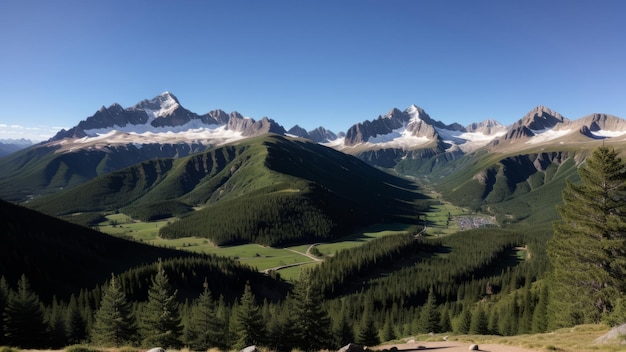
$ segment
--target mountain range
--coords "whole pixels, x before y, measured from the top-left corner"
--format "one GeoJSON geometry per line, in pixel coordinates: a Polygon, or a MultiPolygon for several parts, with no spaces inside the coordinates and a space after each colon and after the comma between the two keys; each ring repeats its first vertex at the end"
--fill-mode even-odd
{"type": "Polygon", "coordinates": [[[20,138],[22,139],[0,139],[0,157],[4,156],[33,145],[32,141],[26,139],[20,138]]]}
{"type": "Polygon", "coordinates": [[[288,130],[275,121],[266,117],[258,121],[235,112],[227,113],[219,109],[199,115],[184,108],[172,93],[165,92],[149,100],[144,100],[131,107],[124,108],[118,104],[100,108],[97,112],[68,130],[62,130],[49,140],[20,150],[0,159],[0,198],[19,201],[81,184],[98,176],[122,169],[143,161],[161,158],[180,158],[246,139],[270,133],[293,137],[301,137],[356,157],[374,166],[407,170],[416,168],[407,164],[420,164],[421,171],[432,171],[424,166],[458,159],[470,155],[479,155],[483,152],[496,153],[503,155],[544,150],[560,150],[569,145],[590,145],[601,140],[608,143],[623,141],[626,137],[626,121],[618,117],[604,114],[593,114],[573,121],[543,106],[536,107],[512,125],[505,126],[494,120],[487,120],[464,126],[457,123],[447,124],[432,118],[422,109],[413,104],[403,111],[396,108],[374,119],[356,123],[344,133],[336,133],[321,127],[308,131],[296,125],[288,130]]]}
{"type": "Polygon", "coordinates": [[[287,292],[279,276],[264,275],[231,259],[177,252],[113,238],[88,228],[101,226],[108,216],[118,213],[152,228],[151,220],[168,219],[154,229],[160,239],[197,240],[219,246],[247,244],[276,247],[336,241],[361,229],[396,224],[407,225],[405,255],[382,254],[386,259],[371,257],[384,242],[396,246],[396,236],[384,236],[381,241],[332,257],[337,266],[319,266],[329,273],[319,279],[335,294],[366,294],[386,300],[392,296],[419,306],[426,300],[426,290],[445,278],[445,297],[458,297],[462,291],[474,291],[477,298],[486,286],[505,291],[541,274],[547,264],[545,247],[566,182],[576,181],[578,168],[594,148],[605,143],[626,154],[626,120],[610,115],[594,114],[571,120],[546,107],[537,106],[509,127],[491,119],[465,126],[437,121],[415,104],[353,125],[344,133],[334,133],[321,126],[309,132],[297,125],[287,130],[271,118],[255,120],[235,112],[212,111],[202,116],[184,109],[176,97],[167,92],[124,109],[118,103],[101,109],[69,130],[61,130],[50,140],[27,147],[0,158],[0,205],[6,218],[1,224],[0,267],[14,283],[23,272],[37,282],[37,290],[66,296],[105,282],[113,272],[123,275],[139,300],[144,299],[156,258],[163,258],[185,297],[197,297],[207,273],[213,290],[232,300],[240,296],[246,281],[254,283],[264,299],[283,298],[287,292]],[[425,227],[458,220],[441,210],[443,206],[456,212],[497,220],[488,222],[502,228],[479,229],[442,236],[432,229],[425,240],[415,234],[425,227]],[[521,265],[517,248],[528,248],[525,263],[521,265]],[[507,275],[515,270],[519,278],[507,275]]]}

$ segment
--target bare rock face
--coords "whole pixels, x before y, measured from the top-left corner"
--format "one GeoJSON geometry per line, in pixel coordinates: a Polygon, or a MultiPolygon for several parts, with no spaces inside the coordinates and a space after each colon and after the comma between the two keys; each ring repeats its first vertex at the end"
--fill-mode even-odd
{"type": "Polygon", "coordinates": [[[296,125],[287,131],[287,133],[300,137],[306,138],[310,138],[309,133],[303,128],[298,125],[296,125]]]}
{"type": "Polygon", "coordinates": [[[230,113],[227,125],[227,130],[239,131],[243,131],[253,125],[255,121],[252,119],[243,117],[242,115],[236,112],[230,113]]]}
{"type": "Polygon", "coordinates": [[[478,123],[473,123],[465,127],[466,132],[477,132],[482,133],[486,135],[491,135],[500,132],[505,131],[507,128],[497,121],[490,119],[488,119],[478,123]]]}
{"type": "Polygon", "coordinates": [[[404,113],[398,109],[394,108],[390,112],[383,116],[380,116],[376,119],[371,121],[367,120],[361,123],[351,126],[346,133],[345,142],[344,142],[346,146],[350,146],[368,141],[370,137],[374,137],[378,135],[383,135],[391,133],[392,131],[401,127],[408,122],[410,118],[408,114],[404,113]]]}
{"type": "Polygon", "coordinates": [[[542,106],[537,106],[523,117],[523,118],[513,125],[512,129],[519,127],[524,126],[532,130],[541,130],[555,127],[558,124],[570,122],[557,112],[551,110],[546,107],[542,106]]]}
{"type": "Polygon", "coordinates": [[[561,115],[543,106],[537,106],[514,124],[511,127],[504,136],[494,140],[490,145],[494,146],[506,141],[510,141],[529,138],[536,135],[534,131],[539,131],[553,128],[558,125],[570,123],[569,121],[561,115]]]}
{"type": "Polygon", "coordinates": [[[323,127],[320,127],[308,132],[310,139],[318,143],[324,143],[336,140],[337,139],[337,135],[331,131],[326,129],[323,127]]]}
{"type": "Polygon", "coordinates": [[[243,130],[238,130],[241,131],[243,136],[255,136],[267,133],[275,133],[284,135],[286,132],[283,127],[278,124],[273,120],[265,117],[260,120],[253,123],[243,130]]]}

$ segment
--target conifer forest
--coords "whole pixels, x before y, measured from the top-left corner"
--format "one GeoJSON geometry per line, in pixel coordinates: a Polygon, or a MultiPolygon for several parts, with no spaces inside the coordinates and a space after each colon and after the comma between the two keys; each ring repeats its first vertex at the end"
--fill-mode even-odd
{"type": "MultiPolygon", "coordinates": [[[[21,246],[33,249],[23,272],[0,266],[0,346],[12,346],[26,349],[59,348],[81,344],[103,347],[149,347],[233,350],[255,345],[278,351],[337,349],[351,342],[371,346],[403,337],[432,333],[510,335],[541,333],[579,324],[605,323],[612,326],[626,322],[626,164],[612,147],[600,146],[593,150],[574,175],[564,182],[555,220],[548,222],[512,221],[507,225],[476,228],[442,235],[429,231],[427,217],[421,217],[410,232],[389,235],[328,255],[319,264],[303,267],[296,280],[284,280],[277,271],[265,274],[229,258],[173,250],[120,239],[3,201],[3,212],[15,220],[0,224],[5,243],[0,253],[7,261],[21,246]],[[62,241],[43,234],[54,227],[62,241]],[[95,260],[110,261],[114,252],[117,266],[95,260]],[[84,267],[76,267],[75,256],[84,262],[84,267]]],[[[266,246],[287,239],[296,227],[279,230],[280,240],[271,240],[271,226],[249,238],[240,234],[252,231],[253,223],[240,223],[235,236],[212,234],[221,244],[257,240],[266,246]]],[[[336,219],[322,217],[309,203],[297,202],[299,207],[310,210],[311,218],[298,220],[309,230],[308,240],[315,239],[314,232],[327,232],[336,219]]],[[[197,227],[209,226],[214,234],[216,222],[228,223],[229,208],[223,208],[210,225],[197,223],[197,227]]],[[[276,227],[282,211],[243,206],[244,211],[270,211],[276,227]]],[[[289,195],[279,191],[273,195],[283,206],[295,205],[289,195]]],[[[179,228],[170,227],[163,234],[181,236],[179,228]]]]}

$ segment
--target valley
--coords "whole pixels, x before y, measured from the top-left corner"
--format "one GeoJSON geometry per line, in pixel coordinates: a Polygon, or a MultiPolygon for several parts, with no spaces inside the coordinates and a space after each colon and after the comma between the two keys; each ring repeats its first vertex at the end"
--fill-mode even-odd
{"type": "MultiPolygon", "coordinates": [[[[246,264],[263,272],[279,267],[285,267],[275,271],[279,272],[281,277],[287,280],[294,281],[298,279],[300,270],[299,266],[319,263],[306,255],[307,251],[312,244],[305,244],[279,248],[264,246],[257,244],[246,244],[226,246],[214,246],[208,239],[195,237],[186,237],[174,239],[163,239],[158,236],[158,229],[177,219],[173,218],[148,222],[137,221],[124,214],[106,215],[106,219],[93,228],[115,236],[153,245],[204,254],[213,254],[231,258],[241,263],[246,264]]],[[[410,233],[415,226],[406,224],[389,224],[385,225],[375,225],[353,234],[339,238],[331,242],[316,243],[315,248],[319,251],[321,258],[333,255],[341,250],[357,247],[374,239],[390,235],[402,233],[410,233]]]]}
{"type": "MultiPolygon", "coordinates": [[[[285,343],[293,348],[282,337],[292,325],[291,317],[303,315],[299,301],[292,297],[314,289],[311,305],[333,340],[322,345],[337,347],[367,338],[389,341],[395,337],[437,332],[489,334],[507,336],[550,331],[567,319],[549,321],[550,260],[548,250],[564,189],[581,180],[579,172],[599,145],[607,145],[623,155],[623,134],[616,131],[626,125],[614,116],[596,114],[572,121],[545,107],[536,107],[510,127],[491,120],[465,126],[436,121],[415,105],[356,124],[345,134],[335,134],[322,128],[308,132],[294,127],[288,131],[271,119],[254,120],[216,110],[201,116],[184,109],[170,92],[128,108],[112,105],[47,141],[0,158],[0,196],[7,221],[0,224],[3,235],[0,256],[0,270],[10,295],[29,278],[47,316],[52,316],[59,305],[68,310],[74,296],[86,324],[94,321],[103,304],[102,295],[118,279],[133,309],[130,313],[138,320],[151,302],[149,292],[158,277],[172,286],[172,299],[182,306],[171,313],[180,315],[179,327],[190,329],[200,303],[212,306],[224,333],[211,345],[232,349],[240,333],[229,330],[256,308],[268,343],[285,343]],[[209,291],[215,301],[206,303],[209,291]]],[[[174,342],[200,345],[187,331],[174,342]]],[[[84,335],[95,328],[89,324],[80,329],[84,335]]],[[[136,330],[132,338],[152,338],[136,330]]]]}

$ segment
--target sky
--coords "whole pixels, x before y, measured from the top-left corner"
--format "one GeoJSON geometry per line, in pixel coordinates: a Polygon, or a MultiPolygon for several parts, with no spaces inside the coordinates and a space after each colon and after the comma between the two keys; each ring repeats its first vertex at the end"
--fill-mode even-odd
{"type": "Polygon", "coordinates": [[[606,113],[626,118],[626,1],[535,0],[513,1],[491,0],[323,0],[177,1],[1,0],[0,5],[0,138],[27,138],[40,142],[94,114],[101,107],[118,103],[127,108],[166,91],[173,93],[184,107],[200,115],[216,109],[235,111],[257,120],[268,116],[288,129],[297,124],[309,130],[322,126],[335,132],[346,131],[352,124],[377,118],[395,107],[403,110],[415,103],[436,120],[465,125],[491,118],[510,125],[538,105],[544,105],[572,120],[593,113],[606,113]]]}

